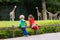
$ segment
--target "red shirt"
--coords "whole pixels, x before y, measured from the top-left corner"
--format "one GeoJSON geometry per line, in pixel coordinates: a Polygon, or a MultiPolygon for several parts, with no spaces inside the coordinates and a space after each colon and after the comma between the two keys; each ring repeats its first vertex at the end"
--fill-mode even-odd
{"type": "Polygon", "coordinates": [[[28,20],[30,24],[31,27],[34,22],[34,18],[29,18],[28,20]]]}

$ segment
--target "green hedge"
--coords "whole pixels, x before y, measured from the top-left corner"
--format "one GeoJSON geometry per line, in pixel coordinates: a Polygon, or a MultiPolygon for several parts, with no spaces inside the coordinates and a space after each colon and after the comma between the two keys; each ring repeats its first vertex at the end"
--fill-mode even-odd
{"type": "MultiPolygon", "coordinates": [[[[59,27],[55,27],[54,26],[50,27],[42,27],[37,30],[37,34],[38,34],[51,33],[60,32],[60,25],[59,27]]],[[[0,39],[5,38],[12,38],[13,37],[13,33],[12,30],[0,30],[0,39]]],[[[15,29],[14,32],[14,37],[19,37],[23,36],[23,34],[21,30],[19,29],[15,29]]],[[[35,35],[35,31],[30,28],[25,29],[27,30],[29,36],[30,35],[35,35]]]]}

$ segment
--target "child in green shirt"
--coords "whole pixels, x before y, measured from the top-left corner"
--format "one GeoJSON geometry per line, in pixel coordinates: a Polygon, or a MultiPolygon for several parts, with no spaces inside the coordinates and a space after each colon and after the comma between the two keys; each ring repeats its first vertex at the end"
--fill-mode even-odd
{"type": "Polygon", "coordinates": [[[26,23],[24,19],[25,18],[24,15],[20,15],[20,17],[18,18],[20,18],[19,22],[19,26],[21,29],[25,37],[26,36],[28,35],[26,31],[26,23]]]}

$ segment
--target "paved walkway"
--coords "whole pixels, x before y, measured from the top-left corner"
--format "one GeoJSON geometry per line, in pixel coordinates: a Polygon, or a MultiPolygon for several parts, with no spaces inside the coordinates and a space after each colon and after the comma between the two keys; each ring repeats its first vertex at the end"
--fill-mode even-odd
{"type": "Polygon", "coordinates": [[[32,36],[24,37],[13,38],[9,39],[4,39],[7,40],[60,40],[60,32],[58,33],[51,33],[39,35],[32,36]]]}

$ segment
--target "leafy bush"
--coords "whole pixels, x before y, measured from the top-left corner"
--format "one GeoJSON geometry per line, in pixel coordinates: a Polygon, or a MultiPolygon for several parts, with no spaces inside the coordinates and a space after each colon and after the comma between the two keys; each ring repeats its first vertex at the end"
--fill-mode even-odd
{"type": "Polygon", "coordinates": [[[29,35],[34,35],[34,30],[30,29],[32,28],[28,28],[26,29],[29,35]]]}
{"type": "Polygon", "coordinates": [[[13,37],[12,30],[6,30],[7,37],[12,38],[13,37]]]}
{"type": "MultiPolygon", "coordinates": [[[[42,27],[37,30],[37,34],[42,34],[47,33],[60,32],[60,27],[48,26],[46,27],[42,27]]],[[[0,30],[0,39],[5,38],[12,38],[13,36],[13,31],[11,30],[0,30]]],[[[21,30],[19,29],[15,29],[14,32],[14,37],[19,37],[23,36],[23,34],[21,30]]],[[[35,35],[35,31],[33,29],[29,28],[26,29],[28,33],[28,35],[35,35]]]]}
{"type": "Polygon", "coordinates": [[[12,31],[10,30],[1,30],[0,33],[0,38],[11,38],[12,36],[12,31]]]}
{"type": "Polygon", "coordinates": [[[45,30],[45,29],[46,28],[42,27],[37,30],[38,34],[43,34],[45,30]]]}
{"type": "Polygon", "coordinates": [[[18,30],[15,30],[14,34],[15,32],[14,36],[15,34],[15,37],[23,36],[23,34],[21,30],[17,29],[18,30]]]}
{"type": "Polygon", "coordinates": [[[45,27],[45,33],[50,33],[55,32],[55,27],[45,27]]]}
{"type": "Polygon", "coordinates": [[[56,27],[56,32],[60,32],[60,27],[56,27]]]}

